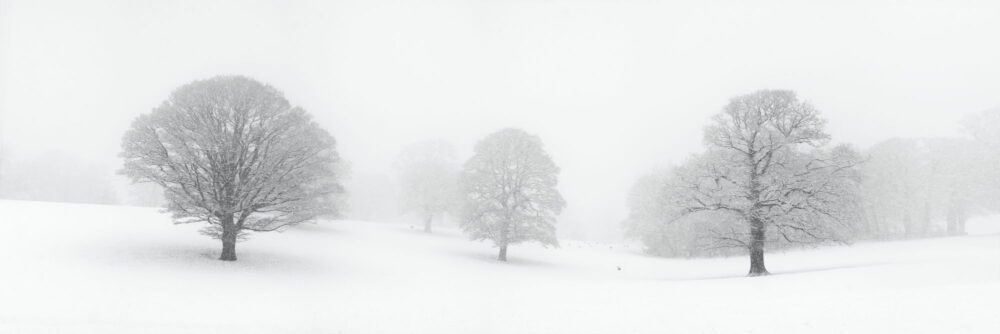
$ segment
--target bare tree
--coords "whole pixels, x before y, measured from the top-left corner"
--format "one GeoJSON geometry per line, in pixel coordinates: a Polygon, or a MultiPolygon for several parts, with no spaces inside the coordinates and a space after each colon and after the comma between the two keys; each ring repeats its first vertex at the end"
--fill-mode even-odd
{"type": "Polygon", "coordinates": [[[401,203],[404,210],[418,213],[424,221],[424,232],[432,233],[432,222],[435,216],[441,215],[453,209],[457,200],[457,182],[458,174],[455,162],[455,150],[451,144],[442,140],[430,140],[408,145],[398,156],[395,164],[400,173],[401,193],[401,203]]]}
{"type": "Polygon", "coordinates": [[[819,149],[830,139],[823,129],[824,121],[813,106],[798,99],[793,91],[763,90],[733,98],[705,129],[705,141],[710,150],[688,164],[680,174],[680,182],[675,190],[684,195],[679,197],[680,217],[707,211],[722,213],[735,218],[744,225],[744,230],[717,231],[719,245],[745,247],[750,253],[750,276],[764,275],[768,273],[764,263],[765,244],[770,236],[788,242],[806,242],[846,239],[832,225],[844,221],[840,218],[849,212],[842,199],[854,192],[851,182],[859,156],[849,147],[840,147],[830,150],[819,149]]]}
{"type": "Polygon", "coordinates": [[[313,219],[319,215],[336,213],[334,196],[342,192],[336,165],[339,160],[334,139],[314,122],[304,110],[291,106],[281,93],[272,87],[242,76],[220,76],[187,84],[175,90],[165,102],[150,113],[138,116],[123,139],[124,174],[136,182],[153,182],[162,187],[168,203],[167,208],[177,223],[208,222],[208,226],[203,232],[222,241],[221,261],[236,261],[235,244],[247,231],[267,232],[313,219]]]}
{"type": "Polygon", "coordinates": [[[506,261],[508,245],[526,241],[537,241],[545,245],[558,246],[555,230],[556,217],[565,206],[565,201],[557,189],[559,169],[545,150],[540,138],[519,129],[508,128],[489,135],[475,146],[474,155],[464,165],[463,182],[465,201],[461,227],[474,240],[492,240],[499,249],[498,261],[506,261]]]}

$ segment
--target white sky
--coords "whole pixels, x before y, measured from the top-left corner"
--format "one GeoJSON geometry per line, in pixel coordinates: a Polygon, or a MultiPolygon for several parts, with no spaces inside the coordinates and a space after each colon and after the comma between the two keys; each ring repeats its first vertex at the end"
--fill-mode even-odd
{"type": "Polygon", "coordinates": [[[220,74],[244,74],[276,86],[294,103],[307,109],[339,140],[341,152],[357,172],[390,174],[392,159],[404,144],[432,137],[448,138],[467,154],[476,140],[502,127],[517,126],[540,135],[563,171],[561,190],[569,203],[559,228],[579,234],[614,233],[626,213],[625,194],[638,175],[681,160],[701,147],[701,130],[710,115],[718,111],[729,97],[764,88],[792,89],[817,106],[827,118],[835,140],[865,146],[890,137],[960,135],[959,119],[967,114],[1000,105],[1000,1],[731,1],[708,4],[704,1],[364,1],[349,2],[145,1],[0,1],[0,141],[6,156],[24,160],[47,151],[66,152],[117,169],[120,138],[132,119],[161,103],[171,90],[187,82],[220,74]]]}

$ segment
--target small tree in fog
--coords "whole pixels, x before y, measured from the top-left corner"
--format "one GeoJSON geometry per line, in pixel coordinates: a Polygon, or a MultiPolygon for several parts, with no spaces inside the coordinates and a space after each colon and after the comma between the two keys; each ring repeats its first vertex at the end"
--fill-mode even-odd
{"type": "Polygon", "coordinates": [[[555,230],[556,217],[566,204],[557,189],[559,169],[544,149],[540,138],[519,129],[508,128],[489,135],[475,145],[474,154],[464,165],[463,182],[465,204],[462,217],[461,228],[474,240],[492,240],[499,249],[498,261],[506,261],[507,248],[511,244],[527,241],[537,241],[545,245],[558,246],[555,230]]]}
{"type": "Polygon", "coordinates": [[[440,216],[454,208],[457,197],[457,190],[458,172],[454,162],[455,156],[455,148],[445,141],[433,140],[409,145],[398,156],[395,164],[400,173],[401,195],[402,208],[409,212],[414,212],[420,215],[424,222],[424,231],[430,233],[432,229],[432,222],[435,216],[440,216]]]}
{"type": "Polygon", "coordinates": [[[679,234],[673,227],[677,224],[666,224],[672,216],[667,183],[671,176],[669,171],[656,171],[658,172],[639,177],[630,189],[627,198],[627,205],[629,213],[622,226],[627,237],[638,239],[643,242],[647,253],[665,256],[678,256],[687,255],[683,248],[687,237],[679,234]]]}
{"type": "Polygon", "coordinates": [[[704,212],[722,213],[742,224],[743,230],[718,231],[717,242],[722,246],[746,247],[750,254],[750,276],[768,274],[764,262],[764,248],[769,238],[779,238],[786,242],[807,242],[842,239],[836,227],[851,210],[844,200],[855,193],[852,180],[859,155],[845,146],[825,151],[820,149],[830,138],[823,129],[825,123],[814,106],[798,100],[794,92],[763,90],[733,98],[705,129],[705,141],[709,148],[708,152],[687,164],[679,174],[680,180],[675,190],[682,194],[677,203],[683,216],[704,212]]]}
{"type": "Polygon", "coordinates": [[[139,116],[123,138],[124,173],[135,182],[153,182],[163,187],[168,208],[177,223],[207,222],[209,226],[203,232],[222,241],[221,260],[236,261],[235,244],[246,231],[266,232],[313,219],[319,215],[335,213],[335,196],[342,192],[335,166],[339,161],[334,139],[314,122],[304,110],[290,105],[281,92],[251,79],[238,76],[220,76],[187,84],[175,90],[165,102],[150,113],[139,116]]]}

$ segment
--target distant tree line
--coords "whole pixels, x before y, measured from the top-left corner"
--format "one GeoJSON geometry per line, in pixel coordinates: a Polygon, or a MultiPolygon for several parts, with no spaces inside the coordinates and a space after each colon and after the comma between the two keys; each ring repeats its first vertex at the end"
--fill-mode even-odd
{"type": "Polygon", "coordinates": [[[859,238],[888,239],[941,235],[964,235],[966,222],[972,217],[994,211],[997,207],[997,156],[984,145],[976,140],[963,138],[897,138],[881,142],[868,150],[869,161],[863,166],[864,183],[862,181],[863,215],[858,222],[859,238]]]}
{"type": "Polygon", "coordinates": [[[114,174],[105,166],[93,164],[85,159],[66,153],[54,151],[47,151],[24,160],[0,162],[3,180],[0,184],[0,198],[18,200],[45,201],[102,204],[119,204],[121,197],[116,191],[113,180],[114,174]]]}

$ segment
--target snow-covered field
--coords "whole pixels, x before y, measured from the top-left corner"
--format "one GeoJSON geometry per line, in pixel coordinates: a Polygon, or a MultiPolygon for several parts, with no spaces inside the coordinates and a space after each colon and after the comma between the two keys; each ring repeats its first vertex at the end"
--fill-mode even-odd
{"type": "Polygon", "coordinates": [[[871,243],[769,254],[766,263],[775,276],[745,279],[746,258],[675,260],[644,256],[632,247],[568,242],[557,250],[519,244],[510,248],[510,263],[494,262],[495,250],[488,244],[468,241],[456,231],[443,230],[430,236],[404,225],[333,220],[299,227],[282,233],[260,234],[237,246],[238,262],[217,262],[218,242],[198,234],[198,225],[175,226],[157,209],[0,200],[0,333],[446,333],[901,333],[1000,333],[1000,237],[995,220],[978,220],[969,228],[980,233],[964,237],[871,243]]]}

